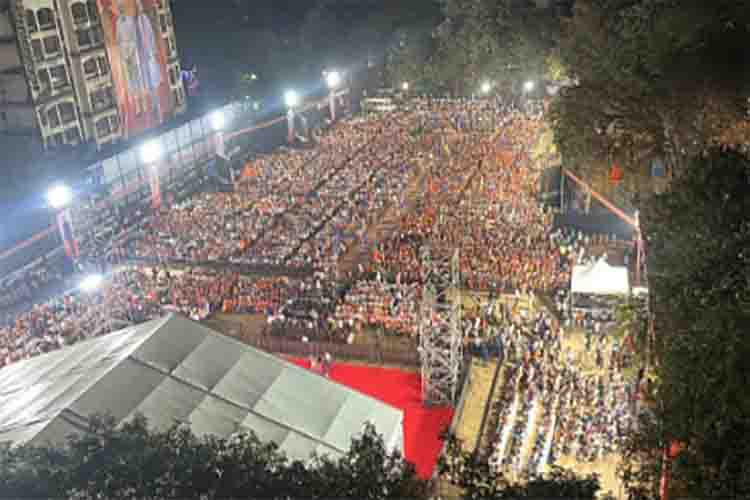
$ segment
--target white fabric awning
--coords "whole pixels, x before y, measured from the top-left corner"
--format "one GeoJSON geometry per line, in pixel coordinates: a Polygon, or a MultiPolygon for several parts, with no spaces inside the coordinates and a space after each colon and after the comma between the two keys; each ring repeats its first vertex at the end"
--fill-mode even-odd
{"type": "Polygon", "coordinates": [[[588,265],[583,265],[575,266],[573,270],[571,291],[577,293],[601,295],[615,295],[628,294],[630,290],[629,277],[627,268],[622,266],[610,266],[605,259],[601,259],[596,262],[588,265]]]}

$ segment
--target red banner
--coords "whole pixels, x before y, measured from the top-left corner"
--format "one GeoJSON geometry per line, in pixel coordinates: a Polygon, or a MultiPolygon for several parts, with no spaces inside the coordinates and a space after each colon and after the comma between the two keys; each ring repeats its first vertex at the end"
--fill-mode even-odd
{"type": "Polygon", "coordinates": [[[68,209],[60,211],[57,216],[57,220],[58,226],[65,250],[66,254],[72,259],[77,259],[80,255],[79,249],[74,234],[72,219],[70,212],[68,209]]]}

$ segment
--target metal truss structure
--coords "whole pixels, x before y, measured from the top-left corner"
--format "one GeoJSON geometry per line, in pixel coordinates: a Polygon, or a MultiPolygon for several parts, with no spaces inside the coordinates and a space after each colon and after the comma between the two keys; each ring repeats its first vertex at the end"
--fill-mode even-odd
{"type": "Polygon", "coordinates": [[[422,262],[426,273],[424,290],[420,310],[419,328],[423,403],[427,405],[450,405],[455,404],[459,389],[460,375],[463,359],[463,337],[461,325],[461,296],[459,268],[459,250],[455,250],[452,256],[444,259],[434,258],[429,246],[423,246],[422,251],[422,262]]]}

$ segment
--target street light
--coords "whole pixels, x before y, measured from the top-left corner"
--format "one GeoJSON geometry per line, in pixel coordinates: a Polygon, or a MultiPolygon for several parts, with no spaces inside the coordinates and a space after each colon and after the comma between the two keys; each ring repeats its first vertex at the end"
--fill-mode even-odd
{"type": "Polygon", "coordinates": [[[48,203],[53,209],[60,210],[70,204],[73,198],[73,194],[70,188],[63,184],[58,184],[48,189],[47,198],[48,203]]]}
{"type": "Polygon", "coordinates": [[[341,81],[341,74],[337,71],[332,71],[326,74],[326,82],[329,89],[335,89],[340,85],[341,81]]]}
{"type": "Polygon", "coordinates": [[[481,86],[481,92],[484,94],[488,94],[490,91],[492,87],[490,82],[483,82],[481,86]]]}
{"type": "Polygon", "coordinates": [[[409,83],[407,82],[403,82],[402,85],[402,90],[407,91],[409,90],[409,83]]]}
{"type": "Polygon", "coordinates": [[[97,291],[101,286],[104,281],[104,277],[99,274],[94,274],[86,277],[80,282],[79,286],[80,290],[86,293],[92,293],[97,291]]]}
{"type": "Polygon", "coordinates": [[[287,107],[291,109],[295,107],[299,104],[299,97],[296,92],[292,90],[287,90],[284,95],[284,100],[287,107]]]}
{"type": "Polygon", "coordinates": [[[528,93],[529,92],[533,91],[535,87],[535,82],[530,80],[524,83],[524,91],[528,93]]]}
{"type": "Polygon", "coordinates": [[[162,154],[162,150],[160,144],[156,140],[152,140],[142,145],[140,149],[140,153],[142,161],[147,164],[152,164],[160,159],[162,154]]]}
{"type": "Polygon", "coordinates": [[[220,131],[224,129],[225,125],[225,117],[223,111],[215,111],[209,117],[212,128],[216,131],[220,131]]]}

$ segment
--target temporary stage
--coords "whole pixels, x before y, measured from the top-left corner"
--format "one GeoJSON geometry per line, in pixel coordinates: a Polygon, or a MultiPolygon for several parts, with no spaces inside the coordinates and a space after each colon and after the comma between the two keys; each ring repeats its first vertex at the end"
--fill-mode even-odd
{"type": "Polygon", "coordinates": [[[0,442],[42,444],[46,442],[61,443],[72,433],[86,432],[89,416],[108,413],[121,422],[141,413],[158,429],[165,429],[176,423],[188,423],[196,434],[225,436],[252,429],[262,441],[274,441],[292,459],[306,459],[314,452],[335,457],[347,451],[352,438],[362,431],[365,423],[372,422],[389,447],[403,452],[403,411],[268,354],[259,351],[180,316],[171,315],[8,366],[0,370],[0,442]]]}

